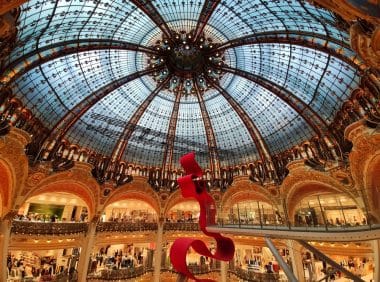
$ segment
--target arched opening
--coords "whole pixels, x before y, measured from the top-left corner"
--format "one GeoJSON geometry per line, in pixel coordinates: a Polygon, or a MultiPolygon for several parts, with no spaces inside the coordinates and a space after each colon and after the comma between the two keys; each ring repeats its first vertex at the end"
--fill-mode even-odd
{"type": "Polygon", "coordinates": [[[144,205],[149,205],[149,209],[156,214],[156,217],[158,217],[160,213],[160,204],[157,195],[151,192],[151,188],[144,184],[142,186],[140,181],[134,183],[128,184],[128,190],[122,188],[122,187],[113,193],[111,195],[104,205],[104,209],[109,208],[112,204],[120,202],[126,200],[127,202],[121,204],[128,204],[128,201],[135,201],[139,201],[144,203],[144,205]]]}
{"type": "Polygon", "coordinates": [[[53,192],[51,193],[42,193],[28,198],[18,211],[18,216],[19,220],[25,220],[35,222],[88,222],[88,207],[85,201],[81,198],[74,194],[63,192],[53,192]]]}
{"type": "MultiPolygon", "coordinates": [[[[38,188],[32,191],[27,197],[25,201],[26,203],[31,197],[38,196],[44,194],[48,197],[57,193],[65,193],[77,198],[79,200],[83,201],[84,206],[86,206],[88,214],[87,216],[90,222],[95,213],[95,206],[96,204],[94,196],[91,190],[85,185],[75,181],[65,180],[63,181],[58,181],[49,183],[38,188]]],[[[57,198],[58,202],[59,200],[58,196],[57,198]]]]}
{"type": "Polygon", "coordinates": [[[77,276],[78,263],[81,252],[77,242],[76,234],[84,233],[87,229],[87,222],[89,221],[90,209],[84,196],[80,197],[81,193],[74,193],[68,189],[63,192],[54,189],[58,187],[52,186],[45,186],[28,197],[18,210],[18,214],[13,221],[12,226],[13,232],[17,234],[28,234],[24,245],[17,244],[10,249],[9,256],[18,267],[12,267],[9,271],[9,278],[16,278],[20,276],[31,277],[42,277],[48,281],[48,279],[60,275],[65,279],[75,279],[77,276]],[[30,245],[30,238],[34,238],[34,245],[30,245]],[[20,270],[24,271],[24,274],[20,274],[20,270]]]}
{"type": "Polygon", "coordinates": [[[327,226],[331,227],[338,226],[354,226],[363,224],[367,224],[367,219],[365,215],[354,199],[347,193],[337,188],[321,183],[311,182],[299,185],[290,190],[286,200],[286,204],[288,211],[288,215],[289,221],[295,225],[308,226],[327,226]]]}
{"type": "Polygon", "coordinates": [[[183,200],[175,204],[170,208],[168,210],[165,215],[165,218],[166,222],[176,223],[177,222],[198,222],[199,215],[200,211],[200,208],[198,202],[194,200],[183,200]]]}
{"type": "Polygon", "coordinates": [[[284,222],[284,216],[273,203],[266,201],[260,197],[254,197],[244,196],[242,193],[235,196],[228,206],[223,207],[223,211],[219,219],[224,224],[254,225],[282,225],[284,222]]]}
{"type": "Polygon", "coordinates": [[[300,185],[293,187],[287,192],[288,194],[286,200],[286,204],[288,216],[290,222],[294,223],[294,216],[296,207],[299,202],[304,198],[310,196],[323,194],[328,193],[335,194],[340,192],[329,186],[319,183],[309,182],[311,183],[304,183],[300,185]]]}
{"type": "Polygon", "coordinates": [[[339,227],[364,225],[368,223],[365,215],[352,198],[342,193],[323,193],[321,194],[308,196],[300,200],[296,205],[294,217],[294,222],[296,226],[318,226],[339,227]]]}
{"type": "Polygon", "coordinates": [[[143,200],[144,199],[138,199],[128,198],[126,199],[122,199],[118,201],[113,202],[106,206],[102,214],[101,219],[102,222],[115,222],[138,223],[148,223],[157,222],[157,213],[150,203],[143,200]]]}

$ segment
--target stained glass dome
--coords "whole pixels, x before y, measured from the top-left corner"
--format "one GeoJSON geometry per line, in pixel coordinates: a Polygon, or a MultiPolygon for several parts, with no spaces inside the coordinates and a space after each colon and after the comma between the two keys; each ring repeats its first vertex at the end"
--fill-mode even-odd
{"type": "Polygon", "coordinates": [[[71,143],[119,160],[151,167],[179,168],[179,156],[194,150],[202,167],[215,168],[246,164],[268,158],[317,135],[323,135],[339,109],[359,82],[359,64],[354,52],[349,48],[349,37],[346,30],[340,29],[333,14],[326,10],[316,8],[305,1],[207,0],[137,1],[30,0],[22,6],[19,21],[18,44],[8,59],[7,74],[3,82],[10,84],[19,99],[50,131],[51,136],[65,138],[71,143]]]}

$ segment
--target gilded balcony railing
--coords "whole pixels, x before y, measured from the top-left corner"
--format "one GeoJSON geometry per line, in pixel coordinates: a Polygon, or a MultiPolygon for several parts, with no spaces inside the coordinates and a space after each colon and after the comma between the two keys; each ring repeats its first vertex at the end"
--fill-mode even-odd
{"type": "Polygon", "coordinates": [[[86,233],[88,229],[88,223],[65,223],[43,222],[37,222],[23,221],[13,220],[12,223],[11,231],[13,234],[48,235],[62,235],[71,234],[86,233]]]}
{"type": "Polygon", "coordinates": [[[126,232],[147,231],[153,231],[158,229],[158,227],[157,223],[144,223],[140,222],[136,223],[130,222],[102,222],[98,223],[96,228],[96,232],[126,232]]]}

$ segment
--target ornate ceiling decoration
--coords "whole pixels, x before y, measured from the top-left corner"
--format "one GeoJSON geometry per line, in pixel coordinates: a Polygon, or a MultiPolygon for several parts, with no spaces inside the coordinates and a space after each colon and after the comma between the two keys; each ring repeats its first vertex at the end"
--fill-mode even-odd
{"type": "Polygon", "coordinates": [[[21,6],[16,46],[5,62],[1,78],[2,83],[11,88],[16,97],[48,129],[48,134],[38,140],[39,154],[51,146],[58,150],[61,143],[83,149],[93,156],[98,167],[96,175],[102,178],[130,175],[125,170],[130,163],[149,170],[150,181],[170,183],[180,174],[179,157],[190,151],[197,151],[197,161],[208,171],[209,179],[222,186],[231,182],[231,169],[239,165],[251,165],[260,179],[262,173],[271,178],[281,178],[275,159],[277,155],[314,137],[324,140],[328,136],[334,145],[334,137],[329,127],[344,102],[358,85],[362,63],[350,48],[348,31],[341,28],[333,14],[303,1],[189,1],[92,1],[70,0],[65,1],[31,0],[21,6]],[[123,167],[123,174],[111,173],[109,168],[116,169],[123,167]]]}

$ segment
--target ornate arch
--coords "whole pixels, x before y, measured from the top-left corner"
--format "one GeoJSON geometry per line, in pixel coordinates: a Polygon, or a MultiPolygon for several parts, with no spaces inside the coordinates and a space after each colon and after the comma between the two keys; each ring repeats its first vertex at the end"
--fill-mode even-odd
{"type": "Polygon", "coordinates": [[[30,142],[30,138],[28,134],[22,130],[12,127],[10,132],[5,136],[0,139],[0,188],[2,209],[0,215],[1,217],[14,208],[15,200],[22,190],[25,184],[28,173],[28,161],[24,151],[25,145],[30,142]]]}
{"type": "Polygon", "coordinates": [[[90,170],[91,166],[87,164],[76,162],[74,168],[68,171],[58,173],[48,176],[41,172],[37,172],[30,175],[27,181],[25,190],[23,194],[23,202],[24,202],[31,197],[44,193],[61,192],[69,193],[77,196],[85,202],[89,211],[89,219],[91,220],[97,211],[100,187],[91,175],[90,170]]]}
{"type": "Polygon", "coordinates": [[[233,185],[224,193],[220,203],[222,208],[222,212],[224,212],[235,203],[240,202],[244,200],[255,200],[265,202],[272,205],[277,206],[277,203],[275,199],[268,190],[261,186],[256,184],[252,183],[249,179],[241,177],[234,180],[233,185]]]}
{"type": "MultiPolygon", "coordinates": [[[[192,200],[191,199],[187,199],[182,196],[181,191],[179,188],[178,190],[177,190],[169,196],[163,210],[163,215],[165,216],[170,210],[173,207],[177,204],[184,202],[188,202],[192,200]]],[[[194,202],[196,202],[195,198],[194,200],[193,198],[194,202]]]]}
{"type": "Polygon", "coordinates": [[[34,189],[25,197],[24,202],[31,197],[46,193],[62,192],[71,194],[76,196],[82,199],[86,204],[88,208],[89,216],[90,220],[95,215],[96,211],[96,201],[94,196],[85,183],[73,180],[68,179],[64,179],[56,181],[48,181],[51,179],[47,179],[47,181],[43,181],[46,183],[40,185],[34,189]]]}
{"type": "Polygon", "coordinates": [[[158,216],[160,216],[161,208],[160,200],[157,195],[147,183],[146,178],[142,177],[134,177],[133,182],[124,185],[119,188],[112,193],[108,199],[104,202],[102,210],[107,206],[115,202],[122,200],[130,199],[134,199],[143,201],[147,203],[154,209],[158,216]]]}
{"type": "Polygon", "coordinates": [[[304,166],[299,166],[290,172],[281,185],[280,192],[285,202],[287,208],[288,216],[291,222],[293,220],[296,207],[300,200],[306,197],[319,194],[336,193],[343,193],[345,194],[356,202],[356,200],[352,192],[351,192],[337,180],[327,174],[315,171],[304,166]]]}

